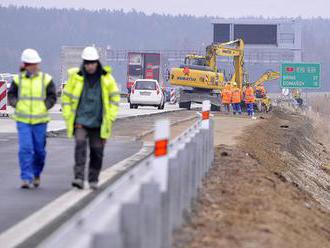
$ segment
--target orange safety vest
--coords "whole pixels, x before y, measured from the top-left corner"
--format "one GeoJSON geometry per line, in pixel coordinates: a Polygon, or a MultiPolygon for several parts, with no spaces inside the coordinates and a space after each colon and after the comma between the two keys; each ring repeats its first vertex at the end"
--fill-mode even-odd
{"type": "Polygon", "coordinates": [[[256,89],[256,94],[258,98],[262,98],[265,97],[266,91],[264,87],[262,86],[257,86],[256,89]]]}
{"type": "Polygon", "coordinates": [[[245,91],[245,103],[253,103],[255,102],[255,98],[254,91],[252,87],[247,87],[245,91]]]}
{"type": "Polygon", "coordinates": [[[230,89],[226,88],[225,87],[221,94],[222,98],[222,103],[226,104],[230,104],[231,102],[232,93],[230,89]]]}
{"type": "Polygon", "coordinates": [[[236,87],[232,89],[232,103],[240,103],[241,101],[241,90],[238,88],[236,87]]]}

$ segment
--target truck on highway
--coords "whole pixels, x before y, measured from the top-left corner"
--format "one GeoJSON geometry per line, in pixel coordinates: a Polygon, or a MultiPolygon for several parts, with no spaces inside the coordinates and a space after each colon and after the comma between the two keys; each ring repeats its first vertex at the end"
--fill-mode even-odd
{"type": "Polygon", "coordinates": [[[127,79],[127,84],[128,100],[129,102],[129,97],[131,93],[132,86],[136,80],[141,79],[153,79],[158,81],[162,89],[164,89],[163,71],[163,67],[165,63],[160,53],[133,52],[128,52],[127,79]]]}

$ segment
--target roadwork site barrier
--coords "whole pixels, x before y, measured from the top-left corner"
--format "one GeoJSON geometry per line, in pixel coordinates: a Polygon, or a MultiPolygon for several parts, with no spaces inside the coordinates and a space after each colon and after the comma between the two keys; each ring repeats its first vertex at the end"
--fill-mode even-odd
{"type": "Polygon", "coordinates": [[[198,197],[198,190],[201,186],[202,180],[212,165],[214,158],[213,123],[209,118],[210,102],[206,100],[203,104],[202,118],[180,136],[169,143],[169,120],[159,120],[155,127],[155,143],[154,154],[141,161],[132,169],[112,184],[101,193],[84,209],[77,214],[40,245],[40,247],[82,247],[102,248],[106,247],[117,248],[171,248],[172,232],[184,223],[184,213],[190,213],[192,202],[198,197]]]}
{"type": "Polygon", "coordinates": [[[171,88],[170,93],[170,104],[176,104],[177,102],[177,93],[175,88],[171,88]]]}
{"type": "Polygon", "coordinates": [[[8,117],[9,115],[7,111],[7,85],[6,81],[0,81],[0,116],[5,117],[3,116],[8,117]]]}

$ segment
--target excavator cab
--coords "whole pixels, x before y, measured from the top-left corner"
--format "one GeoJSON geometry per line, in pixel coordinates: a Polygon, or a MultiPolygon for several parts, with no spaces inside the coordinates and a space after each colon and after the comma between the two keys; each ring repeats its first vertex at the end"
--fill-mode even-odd
{"type": "Polygon", "coordinates": [[[202,66],[206,66],[206,60],[205,56],[192,55],[188,55],[185,57],[184,64],[185,65],[189,65],[202,66]]]}

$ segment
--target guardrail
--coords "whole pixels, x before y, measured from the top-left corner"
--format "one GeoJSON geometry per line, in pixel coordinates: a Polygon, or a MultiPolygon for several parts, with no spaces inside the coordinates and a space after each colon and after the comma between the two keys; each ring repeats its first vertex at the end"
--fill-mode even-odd
{"type": "Polygon", "coordinates": [[[105,247],[118,248],[169,248],[171,244],[173,231],[181,226],[184,221],[184,212],[191,210],[192,201],[196,199],[202,179],[213,164],[214,156],[213,133],[213,122],[209,120],[210,102],[204,101],[201,119],[177,138],[168,144],[169,134],[169,122],[165,120],[157,121],[155,129],[155,145],[154,154],[139,162],[136,166],[110,186],[90,203],[87,207],[77,214],[50,237],[42,243],[39,247],[81,247],[88,247],[101,248],[105,247]]]}

